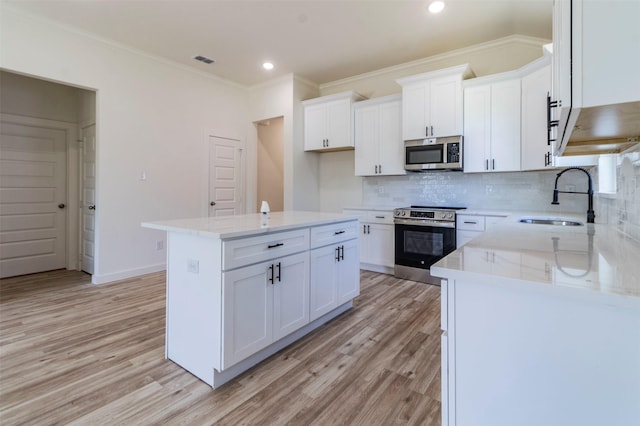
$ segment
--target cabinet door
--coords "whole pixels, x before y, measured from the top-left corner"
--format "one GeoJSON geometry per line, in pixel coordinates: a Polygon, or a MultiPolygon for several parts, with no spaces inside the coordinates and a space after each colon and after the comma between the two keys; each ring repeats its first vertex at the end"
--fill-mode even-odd
{"type": "Polygon", "coordinates": [[[430,88],[428,124],[431,132],[431,126],[433,126],[433,132],[430,136],[440,137],[449,136],[461,135],[463,131],[462,84],[460,75],[454,75],[431,80],[430,88]]]}
{"type": "Polygon", "coordinates": [[[359,295],[360,284],[359,265],[359,243],[357,239],[348,241],[341,243],[341,257],[337,265],[338,298],[337,305],[341,305],[359,295]]]}
{"type": "Polygon", "coordinates": [[[367,263],[383,266],[394,267],[394,258],[395,254],[394,249],[395,240],[394,235],[394,225],[376,224],[368,224],[369,228],[368,229],[369,232],[366,244],[368,248],[367,263]]]}
{"type": "Polygon", "coordinates": [[[551,152],[551,148],[548,144],[547,121],[547,95],[550,91],[551,79],[550,66],[546,66],[522,78],[522,98],[521,103],[522,107],[521,132],[521,162],[522,170],[539,170],[547,167],[547,154],[551,152]]]}
{"type": "Polygon", "coordinates": [[[312,250],[310,252],[310,322],[333,310],[338,304],[338,290],[337,275],[336,271],[337,267],[337,246],[331,245],[312,250]]]}
{"type": "Polygon", "coordinates": [[[318,150],[324,148],[324,141],[327,137],[325,132],[326,126],[326,109],[325,105],[311,105],[304,108],[304,142],[305,150],[318,150]]]}
{"type": "Polygon", "coordinates": [[[404,144],[402,138],[401,120],[402,118],[402,105],[400,100],[379,105],[378,122],[378,134],[379,174],[386,175],[403,175],[407,173],[404,167],[405,161],[404,144]]]}
{"type": "Polygon", "coordinates": [[[272,284],[267,281],[271,274],[269,267],[272,263],[266,262],[223,273],[223,327],[222,331],[223,351],[223,368],[227,368],[267,346],[272,342],[273,295],[272,284]]]}
{"type": "Polygon", "coordinates": [[[379,131],[378,130],[378,104],[366,107],[359,107],[354,109],[355,145],[355,176],[369,176],[377,174],[377,167],[379,163],[378,148],[379,131]]]}
{"type": "Polygon", "coordinates": [[[345,99],[326,103],[326,135],[328,144],[327,148],[331,149],[345,147],[353,147],[353,141],[351,137],[351,105],[350,100],[345,99]]]}
{"type": "Polygon", "coordinates": [[[521,129],[520,125],[521,119],[520,109],[521,103],[520,78],[491,84],[491,148],[490,171],[517,171],[521,169],[520,163],[521,149],[521,129]]]}
{"type": "Polygon", "coordinates": [[[309,254],[306,252],[273,261],[275,268],[273,290],[274,305],[273,314],[273,340],[276,341],[307,324],[309,320],[309,254]]]}
{"type": "Polygon", "coordinates": [[[429,92],[428,81],[421,85],[415,85],[403,87],[402,104],[402,130],[403,140],[420,139],[427,137],[426,130],[428,113],[427,108],[429,96],[429,92]]]}
{"type": "Polygon", "coordinates": [[[491,90],[489,85],[469,87],[464,90],[464,131],[463,162],[464,172],[483,172],[488,170],[488,164],[490,146],[491,132],[490,126],[491,120],[491,90]]]}

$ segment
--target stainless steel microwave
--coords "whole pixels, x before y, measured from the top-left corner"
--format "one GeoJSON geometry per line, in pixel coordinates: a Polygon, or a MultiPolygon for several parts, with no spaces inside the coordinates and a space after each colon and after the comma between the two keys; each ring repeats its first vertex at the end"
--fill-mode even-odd
{"type": "Polygon", "coordinates": [[[431,138],[405,141],[405,169],[409,171],[450,170],[463,170],[463,136],[453,136],[449,137],[431,138]]]}

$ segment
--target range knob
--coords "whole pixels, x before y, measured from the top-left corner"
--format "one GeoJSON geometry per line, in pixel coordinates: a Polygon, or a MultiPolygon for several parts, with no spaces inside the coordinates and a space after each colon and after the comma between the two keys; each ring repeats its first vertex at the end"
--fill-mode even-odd
{"type": "Polygon", "coordinates": [[[401,213],[403,217],[404,216],[405,216],[407,212],[404,210],[403,209],[401,213]]]}
{"type": "Polygon", "coordinates": [[[453,219],[454,215],[453,217],[453,213],[448,213],[447,216],[448,219],[453,219]]]}

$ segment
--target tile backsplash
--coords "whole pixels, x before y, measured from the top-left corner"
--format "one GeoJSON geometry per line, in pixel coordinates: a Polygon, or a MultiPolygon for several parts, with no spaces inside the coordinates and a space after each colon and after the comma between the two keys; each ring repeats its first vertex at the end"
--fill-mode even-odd
{"type": "MultiPolygon", "coordinates": [[[[560,205],[552,205],[553,190],[557,171],[467,174],[459,172],[439,172],[413,173],[403,176],[367,177],[363,179],[363,204],[367,206],[392,206],[397,207],[415,205],[459,206],[479,210],[531,211],[545,213],[584,213],[586,218],[587,204],[587,196],[582,194],[559,194],[560,205]]],[[[559,189],[586,192],[588,186],[586,176],[579,172],[565,173],[560,179],[559,189]]]]}
{"type": "MultiPolygon", "coordinates": [[[[526,211],[552,214],[567,213],[584,214],[586,220],[588,197],[583,194],[559,194],[560,205],[552,205],[553,190],[558,170],[533,172],[468,174],[459,172],[439,172],[413,173],[403,176],[364,177],[362,181],[362,205],[373,207],[399,207],[413,205],[458,206],[477,210],[498,211],[526,211]]],[[[598,194],[598,167],[587,168],[592,176],[595,191],[594,202],[597,223],[616,225],[621,232],[640,242],[640,145],[633,151],[616,156],[616,192],[612,194],[598,194]]],[[[560,190],[587,192],[587,178],[582,172],[570,172],[562,175],[558,186],[560,190]]]]}
{"type": "Polygon", "coordinates": [[[616,182],[617,190],[615,194],[606,196],[600,195],[596,197],[596,214],[600,209],[606,217],[606,223],[617,226],[619,230],[635,240],[640,241],[640,147],[636,151],[618,155],[617,159],[616,176],[616,182]]]}

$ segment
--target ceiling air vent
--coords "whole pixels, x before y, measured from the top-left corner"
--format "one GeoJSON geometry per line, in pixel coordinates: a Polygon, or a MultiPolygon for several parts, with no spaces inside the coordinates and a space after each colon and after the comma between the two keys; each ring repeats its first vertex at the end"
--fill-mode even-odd
{"type": "Polygon", "coordinates": [[[202,62],[207,64],[211,64],[215,62],[214,60],[200,55],[196,56],[195,55],[194,59],[202,62]]]}

